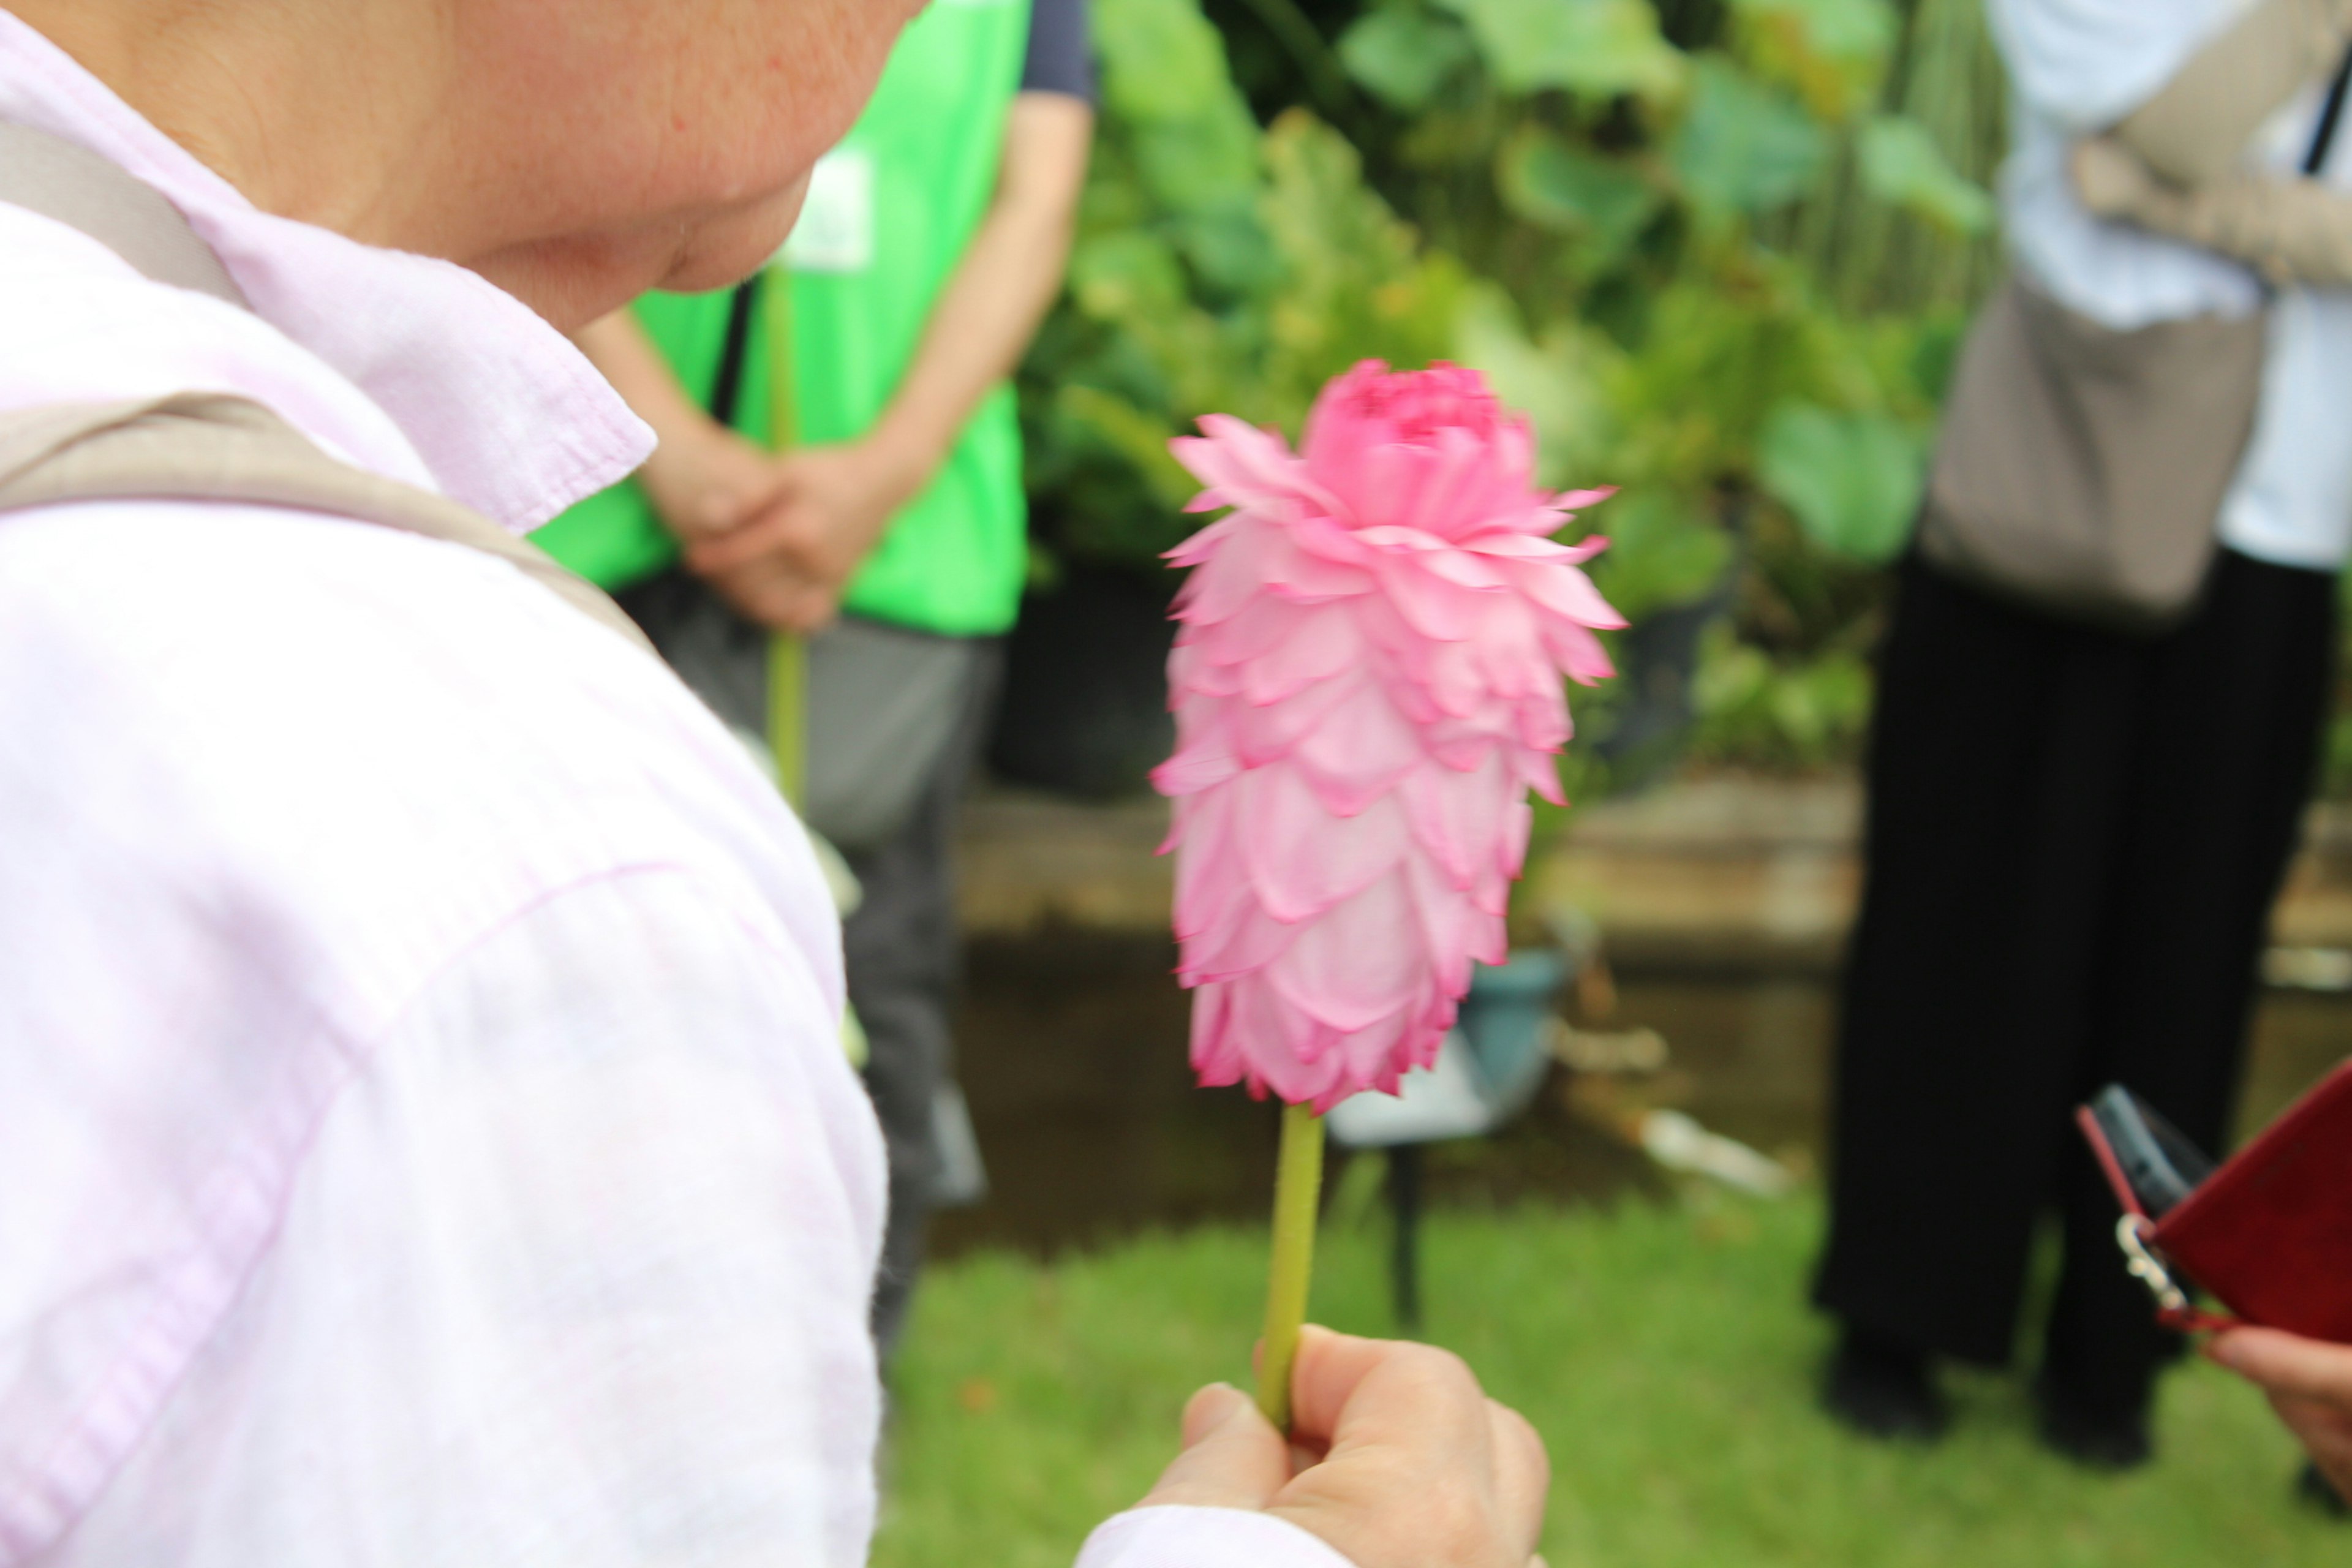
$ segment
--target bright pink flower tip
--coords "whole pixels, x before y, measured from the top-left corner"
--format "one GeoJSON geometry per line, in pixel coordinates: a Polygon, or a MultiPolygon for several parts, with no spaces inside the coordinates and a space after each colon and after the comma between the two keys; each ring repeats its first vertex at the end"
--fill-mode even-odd
{"type": "Polygon", "coordinates": [[[1328,1108],[1433,1059],[1476,962],[1503,955],[1505,889],[1525,863],[1530,780],[1558,795],[1551,758],[1571,731],[1564,684],[1609,673],[1595,631],[1623,626],[1581,569],[1600,545],[1549,543],[1564,508],[1596,504],[1609,489],[1549,494],[1532,487],[1534,440],[1526,420],[1501,406],[1477,372],[1446,364],[1406,374],[1367,361],[1330,383],[1310,413],[1302,451],[1234,417],[1212,415],[1171,449],[1206,488],[1199,505],[1234,509],[1170,555],[1188,568],[1170,679],[1180,743],[1154,782],[1178,803],[1169,843],[1177,858],[1180,977],[1195,991],[1192,1058],[1199,1079],[1328,1108]]]}

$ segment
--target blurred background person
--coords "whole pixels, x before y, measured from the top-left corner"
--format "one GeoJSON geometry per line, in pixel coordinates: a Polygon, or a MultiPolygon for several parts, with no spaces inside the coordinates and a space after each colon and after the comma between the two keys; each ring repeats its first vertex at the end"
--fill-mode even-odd
{"type": "MultiPolygon", "coordinates": [[[[2336,579],[2352,527],[2352,448],[2340,426],[2352,399],[2352,309],[2322,220],[2281,216],[2281,204],[2345,211],[2346,158],[2336,153],[2307,180],[2297,170],[2326,145],[2330,88],[2352,25],[2337,0],[1993,1],[1991,20],[2014,87],[2014,149],[2002,185],[2013,271],[2039,297],[2116,333],[2164,322],[2269,317],[2252,427],[2218,509],[2218,551],[2188,619],[2150,636],[2107,630],[1960,580],[1916,551],[1905,563],[1885,647],[1868,768],[1867,887],[1843,984],[1830,1235],[1815,1296],[1840,1326],[1824,1390],[1832,1412],[1876,1436],[1934,1437],[1948,1421],[1934,1367],[1940,1357],[1999,1366],[2011,1355],[2037,1225],[2058,1211],[2063,1258],[2042,1338],[2035,1389],[2044,1441],[2079,1461],[2124,1468],[2148,1458],[2150,1390],[2168,1342],[2113,1244],[2114,1205],[2068,1124],[2068,1109],[2106,1080],[2126,1082],[2200,1144],[2218,1150],[2227,1134],[2265,931],[2313,775],[2336,647],[2336,579]],[[2091,211],[2071,164],[2107,214],[2091,211]],[[2087,163],[2076,148],[2109,138],[2087,163]]],[[[2147,449],[2128,459],[2159,474],[2175,454],[2147,449]]],[[[2183,399],[2205,390],[2194,373],[2170,388],[2183,399]]]]}
{"type": "Polygon", "coordinates": [[[1028,565],[1020,435],[1009,376],[1061,285],[1089,149],[1094,80],[1082,0],[965,0],[933,5],[906,29],[866,115],[815,169],[801,224],[773,266],[731,295],[653,295],[583,332],[581,344],[660,436],[659,448],[635,479],[578,507],[535,536],[555,557],[613,591],[684,677],[733,727],[773,743],[775,726],[805,726],[804,817],[846,858],[860,887],[844,929],[850,995],[867,1045],[865,1079],[885,1129],[890,1164],[890,1217],[873,1321],[885,1352],[898,1341],[951,1146],[969,1146],[969,1124],[951,1082],[949,1015],[959,952],[950,868],[955,813],[980,746],[1028,565]],[[776,663],[772,635],[807,637],[804,710],[794,718],[793,666],[776,663]]]}

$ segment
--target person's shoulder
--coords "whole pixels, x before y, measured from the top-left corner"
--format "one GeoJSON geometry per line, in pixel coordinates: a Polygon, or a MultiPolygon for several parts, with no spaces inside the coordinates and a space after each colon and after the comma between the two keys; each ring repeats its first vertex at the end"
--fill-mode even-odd
{"type": "MultiPolygon", "coordinates": [[[[337,965],[425,964],[485,923],[562,888],[644,864],[700,866],[768,921],[824,901],[820,883],[782,806],[726,731],[651,657],[493,556],[360,522],[268,508],[173,502],[97,503],[0,516],[0,811],[78,801],[46,825],[72,852],[107,853],[140,875],[192,878],[206,900],[271,910],[290,929],[335,933],[337,965]]],[[[387,994],[409,984],[385,968],[367,988],[387,994]]]]}
{"type": "Polygon", "coordinates": [[[294,703],[321,737],[352,704],[322,702],[331,690],[373,700],[376,729],[423,717],[419,704],[430,703],[439,730],[464,710],[521,696],[518,665],[553,668],[625,645],[491,555],[346,518],[263,505],[188,500],[108,500],[0,513],[0,637],[53,671],[67,664],[95,688],[110,679],[138,683],[165,722],[174,707],[214,723],[234,721],[236,711],[294,703]]]}

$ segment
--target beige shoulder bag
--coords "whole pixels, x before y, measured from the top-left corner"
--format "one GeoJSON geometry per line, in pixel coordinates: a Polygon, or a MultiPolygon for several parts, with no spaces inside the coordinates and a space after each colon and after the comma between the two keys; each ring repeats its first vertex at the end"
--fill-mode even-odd
{"type": "MultiPolygon", "coordinates": [[[[2196,317],[2118,332],[2066,309],[2011,271],[1973,326],[1956,375],[1921,516],[1918,548],[1925,559],[1956,578],[2061,617],[2129,632],[2159,632],[2185,618],[2196,605],[2216,551],[2218,513],[2252,434],[2263,377],[2266,319],[2196,317]]],[[[2352,76],[2352,57],[2336,75],[2303,170],[2315,174],[2326,159],[2352,76]]]]}

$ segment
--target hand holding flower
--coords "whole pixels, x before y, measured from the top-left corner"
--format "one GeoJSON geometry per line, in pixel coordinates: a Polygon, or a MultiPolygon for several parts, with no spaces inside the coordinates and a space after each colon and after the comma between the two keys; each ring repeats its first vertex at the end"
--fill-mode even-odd
{"type": "Polygon", "coordinates": [[[1542,1522],[1550,1471],[1542,1441],[1523,1417],[1487,1397],[1461,1359],[1428,1346],[1357,1338],[1311,1327],[1305,1330],[1294,1372],[1295,1426],[1286,1442],[1244,1394],[1220,1384],[1199,1391],[1183,1413],[1183,1449],[1142,1504],[1243,1508],[1276,1514],[1321,1538],[1360,1568],[1528,1568],[1542,1522]]]}

